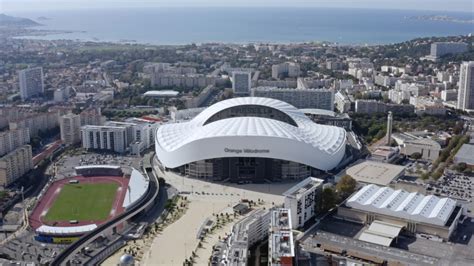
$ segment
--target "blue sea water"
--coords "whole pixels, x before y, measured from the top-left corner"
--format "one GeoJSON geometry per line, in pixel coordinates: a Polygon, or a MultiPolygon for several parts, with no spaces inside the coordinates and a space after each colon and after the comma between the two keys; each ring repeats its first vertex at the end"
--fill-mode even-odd
{"type": "Polygon", "coordinates": [[[139,43],[162,44],[181,44],[210,42],[233,43],[265,42],[274,43],[283,43],[317,41],[327,41],[345,44],[382,44],[400,42],[419,37],[456,35],[468,34],[474,31],[474,24],[434,21],[412,20],[407,17],[423,15],[446,15],[461,19],[473,19],[473,13],[366,9],[302,8],[146,8],[116,9],[106,9],[21,12],[8,15],[28,17],[34,20],[42,16],[50,19],[37,21],[44,25],[37,29],[61,30],[76,31],[72,33],[35,37],[42,39],[77,39],[91,41],[110,41],[133,40],[139,43]]]}

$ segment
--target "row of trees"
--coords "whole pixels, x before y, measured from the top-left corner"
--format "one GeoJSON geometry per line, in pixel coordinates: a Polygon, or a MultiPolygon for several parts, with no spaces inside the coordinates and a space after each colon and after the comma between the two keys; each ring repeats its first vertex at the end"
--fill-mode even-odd
{"type": "Polygon", "coordinates": [[[357,182],[352,177],[348,175],[344,175],[336,185],[335,187],[327,187],[323,189],[322,194],[322,199],[321,210],[324,212],[329,210],[334,207],[348,197],[355,192],[357,186],[357,182]]]}

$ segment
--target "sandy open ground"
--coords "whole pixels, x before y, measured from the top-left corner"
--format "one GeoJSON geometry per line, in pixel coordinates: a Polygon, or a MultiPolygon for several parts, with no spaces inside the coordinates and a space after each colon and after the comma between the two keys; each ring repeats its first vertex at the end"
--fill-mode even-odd
{"type": "MultiPolygon", "coordinates": [[[[188,210],[180,219],[166,227],[153,241],[151,248],[144,252],[144,256],[139,265],[183,265],[185,258],[189,258],[198,245],[197,232],[207,218],[212,218],[214,213],[232,213],[232,207],[243,199],[252,200],[257,203],[258,199],[265,201],[264,205],[258,207],[270,207],[274,204],[283,204],[283,197],[281,194],[296,183],[254,184],[250,184],[240,185],[228,183],[213,183],[201,180],[184,177],[170,172],[159,176],[165,176],[166,182],[175,187],[178,191],[186,193],[181,195],[188,198],[190,202],[188,210]]],[[[197,265],[207,265],[208,258],[211,254],[211,248],[217,241],[219,235],[223,236],[226,232],[230,232],[233,223],[237,220],[216,231],[212,236],[207,238],[203,248],[199,249],[197,253],[199,257],[196,259],[197,265]]],[[[116,254],[107,260],[104,264],[111,265],[117,262],[121,254],[116,254]]]]}

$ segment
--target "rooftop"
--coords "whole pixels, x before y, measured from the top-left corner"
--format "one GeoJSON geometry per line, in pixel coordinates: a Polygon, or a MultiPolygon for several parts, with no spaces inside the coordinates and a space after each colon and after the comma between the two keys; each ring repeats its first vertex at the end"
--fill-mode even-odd
{"type": "Polygon", "coordinates": [[[470,144],[463,144],[463,145],[455,156],[455,162],[458,163],[463,162],[470,165],[474,165],[474,145],[470,144]]]}
{"type": "Polygon", "coordinates": [[[347,169],[346,173],[359,182],[375,184],[382,185],[386,185],[390,183],[390,182],[404,173],[405,167],[397,165],[390,164],[373,161],[365,161],[347,169]]]}
{"type": "Polygon", "coordinates": [[[447,223],[449,218],[456,207],[457,202],[449,198],[442,198],[432,195],[426,196],[416,192],[411,193],[401,189],[395,190],[389,187],[382,187],[372,184],[365,186],[351,196],[346,202],[346,206],[364,211],[382,214],[390,216],[434,225],[443,226],[447,223]]]}
{"type": "Polygon", "coordinates": [[[308,177],[283,193],[283,196],[287,197],[298,198],[305,194],[305,192],[321,185],[324,181],[324,180],[312,177],[308,177]]]}

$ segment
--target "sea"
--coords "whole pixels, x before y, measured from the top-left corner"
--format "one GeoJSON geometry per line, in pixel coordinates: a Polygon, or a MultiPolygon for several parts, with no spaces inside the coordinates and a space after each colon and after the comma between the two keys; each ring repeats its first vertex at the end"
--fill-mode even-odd
{"type": "Polygon", "coordinates": [[[431,15],[444,15],[459,19],[471,20],[474,16],[473,12],[416,11],[402,10],[323,8],[234,8],[227,7],[217,8],[124,8],[36,11],[9,13],[11,15],[30,18],[42,24],[36,29],[71,31],[71,33],[52,34],[45,36],[33,36],[28,38],[55,40],[62,39],[89,41],[132,42],[144,44],[172,45],[215,42],[220,43],[292,43],[324,41],[343,44],[365,45],[397,43],[419,37],[465,35],[474,32],[474,24],[443,21],[417,20],[409,18],[416,16],[431,15]]]}

